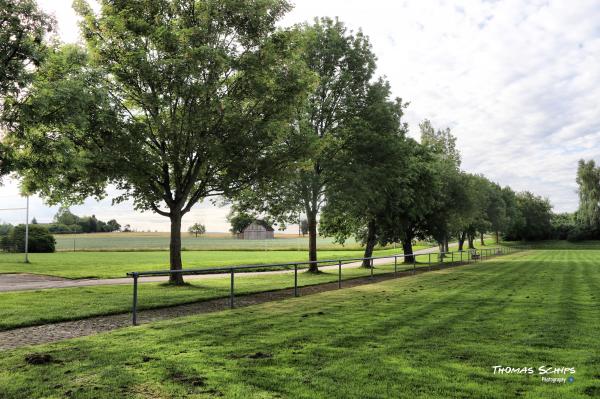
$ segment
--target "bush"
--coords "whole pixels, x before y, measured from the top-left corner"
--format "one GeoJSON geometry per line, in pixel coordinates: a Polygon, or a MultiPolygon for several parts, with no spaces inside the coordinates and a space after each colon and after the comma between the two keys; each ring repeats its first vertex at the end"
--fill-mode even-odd
{"type": "MultiPolygon", "coordinates": [[[[55,252],[55,248],[56,242],[52,234],[48,230],[47,228],[39,225],[29,225],[29,230],[28,251],[31,253],[46,253],[55,252]]],[[[25,252],[25,225],[20,225],[13,228],[7,237],[7,241],[10,245],[8,249],[13,252],[25,252]]]]}

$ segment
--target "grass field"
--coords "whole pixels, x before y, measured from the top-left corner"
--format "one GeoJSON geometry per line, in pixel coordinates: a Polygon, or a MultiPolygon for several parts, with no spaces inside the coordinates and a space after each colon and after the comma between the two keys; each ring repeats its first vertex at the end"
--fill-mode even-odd
{"type": "Polygon", "coordinates": [[[55,344],[0,353],[0,390],[5,398],[71,397],[78,398],[184,398],[383,398],[591,398],[600,396],[600,303],[600,251],[535,251],[508,256],[482,263],[407,278],[239,309],[172,320],[55,344]],[[575,367],[574,382],[562,384],[543,383],[540,374],[493,374],[493,365],[519,367],[575,367]],[[56,361],[47,365],[29,365],[23,359],[30,353],[49,353],[56,361]]]}
{"type": "MultiPolygon", "coordinates": [[[[168,269],[169,259],[169,253],[164,251],[152,252],[77,252],[73,253],[63,252],[47,254],[30,254],[30,264],[22,263],[23,254],[0,254],[0,273],[29,273],[49,275],[70,278],[106,278],[125,277],[126,272],[150,270],[159,270],[168,269]]],[[[185,268],[203,268],[240,265],[281,263],[307,261],[308,257],[307,251],[186,251],[181,254],[185,268]]],[[[356,257],[363,257],[363,251],[347,250],[345,251],[319,251],[319,259],[323,260],[356,257]]],[[[401,253],[401,250],[388,249],[377,251],[375,255],[385,255],[401,253]]],[[[423,247],[415,247],[416,250],[423,247]]]]}
{"type": "Polygon", "coordinates": [[[582,241],[572,242],[565,240],[545,240],[547,241],[525,242],[526,241],[518,242],[506,242],[502,244],[509,246],[515,246],[528,247],[532,249],[555,250],[571,250],[575,249],[580,250],[590,249],[591,250],[596,249],[600,249],[600,240],[586,240],[582,241]]]}
{"type": "MultiPolygon", "coordinates": [[[[130,285],[107,285],[83,287],[39,290],[34,291],[0,292],[0,331],[15,328],[62,321],[82,319],[88,317],[129,312],[131,308],[132,289],[130,285]]],[[[150,309],[195,302],[229,296],[229,277],[215,277],[206,280],[198,281],[190,280],[189,284],[183,287],[175,287],[163,284],[149,283],[141,285],[139,289],[139,309],[150,309]]],[[[235,290],[237,295],[294,287],[293,274],[275,275],[270,274],[258,276],[240,274],[236,276],[235,290]]],[[[333,270],[316,274],[299,272],[298,285],[303,286],[337,281],[338,277],[337,271],[333,270]]],[[[370,270],[361,268],[343,268],[343,280],[370,275],[370,270]]],[[[374,269],[374,274],[388,273],[393,270],[392,264],[379,266],[374,269]]],[[[414,266],[398,264],[398,271],[412,268],[414,266]]],[[[427,262],[427,256],[419,256],[417,260],[421,262],[427,262]]],[[[426,263],[421,263],[416,267],[425,267],[426,263]]]]}
{"type": "MultiPolygon", "coordinates": [[[[59,234],[55,235],[57,251],[120,251],[169,250],[169,233],[160,232],[152,233],[144,233],[132,232],[130,233],[105,233],[83,234],[59,234]]],[[[210,233],[197,238],[190,234],[182,233],[182,248],[186,250],[299,250],[304,251],[308,249],[308,236],[300,237],[293,234],[276,234],[276,239],[266,240],[242,240],[234,238],[229,233],[210,233]]],[[[343,245],[333,242],[332,238],[318,237],[318,245],[321,250],[360,250],[361,245],[351,238],[343,245]]]]}

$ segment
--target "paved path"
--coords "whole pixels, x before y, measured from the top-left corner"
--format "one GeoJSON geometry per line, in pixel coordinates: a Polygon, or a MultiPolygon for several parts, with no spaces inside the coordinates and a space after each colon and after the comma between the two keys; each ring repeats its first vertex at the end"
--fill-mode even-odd
{"type": "MultiPolygon", "coordinates": [[[[68,279],[50,276],[29,274],[24,273],[22,274],[0,274],[0,292],[3,292],[60,288],[108,285],[123,285],[132,283],[132,278],[90,279],[68,279]]],[[[185,276],[186,281],[211,279],[229,276],[229,273],[217,273],[215,274],[209,274],[185,276]]],[[[150,276],[146,277],[140,277],[139,281],[143,283],[158,282],[164,282],[168,281],[168,276],[150,276]]],[[[244,275],[262,275],[291,273],[294,271],[286,270],[279,270],[275,271],[251,272],[244,273],[244,275]]],[[[439,252],[437,247],[433,247],[413,252],[417,255],[439,252]]],[[[394,260],[391,258],[373,260],[375,265],[389,264],[394,260]]],[[[351,262],[344,265],[345,268],[352,267],[359,267],[362,262],[351,262]]],[[[338,265],[320,267],[321,270],[335,270],[338,265]]],[[[451,244],[452,247],[457,244],[451,244]]]]}
{"type": "MultiPolygon", "coordinates": [[[[66,339],[86,336],[130,326],[132,316],[128,313],[117,315],[94,317],[73,321],[21,328],[0,332],[0,349],[12,349],[32,345],[55,342],[66,339]]],[[[229,308],[229,298],[221,298],[172,307],[138,311],[138,323],[142,324],[184,316],[221,311],[229,308]]],[[[376,275],[372,278],[365,277],[342,281],[343,288],[347,288],[418,274],[432,270],[437,270],[460,266],[456,263],[452,265],[448,264],[423,267],[409,271],[376,275]]],[[[236,297],[235,302],[236,307],[243,307],[293,297],[293,289],[287,289],[253,294],[236,297]]],[[[304,287],[300,287],[300,295],[304,296],[338,289],[338,283],[334,282],[304,287]]]]}

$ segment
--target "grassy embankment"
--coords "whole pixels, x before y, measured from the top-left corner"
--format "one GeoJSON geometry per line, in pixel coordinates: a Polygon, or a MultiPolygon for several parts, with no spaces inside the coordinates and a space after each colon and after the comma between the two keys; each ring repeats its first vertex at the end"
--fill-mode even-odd
{"type": "MultiPolygon", "coordinates": [[[[69,278],[110,278],[125,277],[127,272],[168,269],[169,259],[169,253],[164,251],[155,252],[76,252],[72,253],[62,252],[47,254],[30,254],[30,264],[23,264],[23,254],[0,254],[0,273],[30,273],[48,275],[69,278]]],[[[187,251],[182,253],[182,257],[185,268],[203,268],[258,264],[269,264],[306,261],[308,257],[306,251],[187,251]]],[[[363,251],[319,251],[319,259],[324,260],[363,257],[363,251]]],[[[388,249],[375,252],[377,256],[396,254],[401,253],[401,250],[388,249]]]]}

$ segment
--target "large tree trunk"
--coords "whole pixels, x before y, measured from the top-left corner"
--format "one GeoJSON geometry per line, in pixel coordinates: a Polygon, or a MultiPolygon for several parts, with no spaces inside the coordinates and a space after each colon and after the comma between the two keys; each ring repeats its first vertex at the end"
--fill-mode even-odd
{"type": "Polygon", "coordinates": [[[444,252],[449,252],[449,243],[448,238],[446,235],[444,238],[444,252]]]}
{"type": "Polygon", "coordinates": [[[444,244],[443,238],[441,241],[438,241],[439,254],[439,258],[442,259],[445,257],[444,244]]]}
{"type": "MultiPolygon", "coordinates": [[[[171,219],[170,251],[170,270],[182,270],[181,249],[181,224],[182,216],[180,212],[173,212],[172,210],[170,219],[171,219]]],[[[183,275],[179,273],[171,273],[169,279],[170,284],[180,285],[184,284],[183,275]]]]}
{"type": "Polygon", "coordinates": [[[463,251],[463,248],[466,237],[466,232],[461,232],[463,233],[459,233],[458,240],[458,249],[459,251],[463,251]]]}
{"type": "MultiPolygon", "coordinates": [[[[365,247],[364,258],[368,258],[370,258],[373,254],[374,248],[376,244],[376,233],[375,231],[376,227],[374,222],[370,222],[368,226],[367,238],[365,247]]],[[[371,260],[364,259],[362,267],[369,268],[371,267],[371,260]]]]}
{"type": "Polygon", "coordinates": [[[498,246],[499,243],[499,233],[497,230],[495,233],[495,241],[498,246]]]}
{"type": "Polygon", "coordinates": [[[475,249],[474,244],[474,236],[472,234],[468,234],[468,249],[475,249]]]}
{"type": "Polygon", "coordinates": [[[482,231],[480,234],[480,242],[481,246],[485,246],[484,238],[484,234],[482,231]]]}
{"type": "MultiPolygon", "coordinates": [[[[308,227],[309,237],[309,261],[313,262],[317,261],[317,225],[316,212],[307,212],[308,227]]],[[[318,272],[318,263],[310,263],[308,271],[311,272],[318,272]]]]}
{"type": "Polygon", "coordinates": [[[404,255],[405,253],[404,259],[404,263],[411,264],[415,261],[413,253],[412,241],[412,237],[407,237],[402,240],[402,246],[404,255]],[[405,255],[410,254],[410,257],[405,255]]]}

